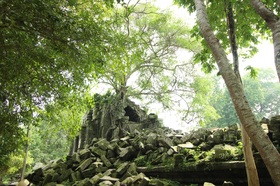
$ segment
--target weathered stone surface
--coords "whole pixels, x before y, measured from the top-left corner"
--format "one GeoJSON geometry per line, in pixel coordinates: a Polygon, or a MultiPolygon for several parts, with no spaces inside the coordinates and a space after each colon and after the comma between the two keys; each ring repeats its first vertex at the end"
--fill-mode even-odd
{"type": "Polygon", "coordinates": [[[80,157],[78,153],[74,153],[72,156],[73,163],[78,163],[78,165],[81,161],[80,157]]]}
{"type": "Polygon", "coordinates": [[[92,185],[96,185],[99,181],[100,179],[103,175],[100,173],[98,174],[97,174],[90,179],[92,184],[92,185]]]}
{"type": "Polygon", "coordinates": [[[224,142],[232,143],[236,142],[237,138],[236,130],[228,130],[224,132],[223,139],[224,142]]]}
{"type": "Polygon", "coordinates": [[[147,138],[146,143],[149,144],[154,145],[152,146],[157,146],[157,134],[153,133],[151,133],[147,135],[147,138]]]}
{"type": "Polygon", "coordinates": [[[100,181],[111,181],[109,182],[114,183],[120,180],[118,178],[114,178],[110,176],[104,176],[100,178],[100,181]]]}
{"type": "Polygon", "coordinates": [[[68,179],[72,172],[72,169],[68,169],[66,170],[62,173],[58,179],[58,182],[62,182],[68,179]]]}
{"type": "Polygon", "coordinates": [[[167,154],[170,156],[174,154],[175,150],[177,151],[177,147],[173,147],[173,148],[168,149],[167,154]]]}
{"type": "Polygon", "coordinates": [[[91,180],[88,178],[86,178],[80,181],[76,181],[73,185],[74,186],[92,186],[93,184],[91,180]]]}
{"type": "Polygon", "coordinates": [[[215,131],[210,135],[208,136],[207,141],[209,141],[211,143],[217,144],[221,144],[223,141],[223,130],[221,129],[219,129],[215,131]]]}
{"type": "Polygon", "coordinates": [[[94,162],[90,165],[95,168],[100,167],[104,166],[103,165],[103,163],[101,162],[96,162],[98,161],[94,162]]]}
{"type": "Polygon", "coordinates": [[[119,152],[120,150],[119,155],[120,159],[124,161],[128,161],[132,159],[134,156],[135,158],[135,151],[133,147],[131,146],[124,148],[119,148],[119,152]]]}
{"type": "Polygon", "coordinates": [[[105,139],[100,139],[99,141],[94,144],[94,146],[98,147],[102,150],[106,151],[108,147],[110,144],[110,142],[105,139]]]}
{"type": "Polygon", "coordinates": [[[60,175],[60,173],[59,175],[56,171],[53,175],[52,173],[52,182],[58,182],[60,175]]]}
{"type": "Polygon", "coordinates": [[[100,147],[92,146],[90,149],[92,153],[99,157],[103,156],[101,155],[106,155],[106,151],[99,148],[100,147]]]}
{"type": "Polygon", "coordinates": [[[49,174],[46,174],[45,179],[44,177],[43,185],[47,185],[45,184],[52,182],[53,175],[49,174]]]}
{"type": "Polygon", "coordinates": [[[81,162],[81,164],[75,169],[78,170],[83,171],[84,170],[92,163],[92,159],[90,158],[89,158],[81,162]]]}
{"type": "Polygon", "coordinates": [[[115,178],[117,177],[117,174],[116,169],[110,169],[106,170],[103,174],[103,176],[111,176],[115,178]]]}
{"type": "Polygon", "coordinates": [[[180,153],[181,152],[183,151],[181,150],[188,149],[194,149],[198,147],[194,146],[191,142],[186,142],[185,144],[181,144],[177,145],[177,150],[176,151],[180,153]]]}
{"type": "Polygon", "coordinates": [[[134,180],[132,177],[128,177],[120,183],[124,184],[122,185],[132,185],[134,180]]]}
{"type": "Polygon", "coordinates": [[[167,148],[171,148],[169,147],[173,146],[173,143],[171,139],[167,137],[163,136],[158,139],[159,145],[160,146],[167,148]]]}
{"type": "Polygon", "coordinates": [[[91,153],[89,149],[81,149],[83,150],[79,151],[79,156],[80,160],[84,160],[90,157],[91,155],[91,153]]]}
{"type": "Polygon", "coordinates": [[[107,168],[111,168],[112,166],[111,162],[107,159],[105,155],[103,155],[100,157],[102,161],[105,165],[107,168]]]}
{"type": "Polygon", "coordinates": [[[118,174],[119,175],[121,176],[125,173],[129,166],[129,162],[125,162],[121,164],[120,164],[116,171],[118,174]]]}
{"type": "Polygon", "coordinates": [[[135,163],[130,163],[129,168],[128,166],[127,172],[131,174],[132,175],[136,175],[137,173],[137,167],[135,163]]]}
{"type": "Polygon", "coordinates": [[[107,180],[103,181],[97,185],[101,186],[112,186],[114,184],[110,181],[107,180]]]}
{"type": "Polygon", "coordinates": [[[209,182],[204,182],[203,186],[215,186],[215,185],[209,182]]]}
{"type": "Polygon", "coordinates": [[[95,169],[90,167],[91,168],[86,169],[81,171],[81,174],[83,178],[90,178],[94,176],[96,172],[95,169]]]}
{"type": "Polygon", "coordinates": [[[121,183],[126,184],[130,184],[130,183],[134,185],[141,186],[145,186],[149,185],[149,180],[150,182],[149,178],[146,177],[143,173],[139,173],[138,175],[130,177],[128,177],[121,183]]]}
{"type": "Polygon", "coordinates": [[[76,173],[74,172],[72,172],[69,177],[70,182],[74,182],[78,181],[77,176],[76,178],[76,173]]]}

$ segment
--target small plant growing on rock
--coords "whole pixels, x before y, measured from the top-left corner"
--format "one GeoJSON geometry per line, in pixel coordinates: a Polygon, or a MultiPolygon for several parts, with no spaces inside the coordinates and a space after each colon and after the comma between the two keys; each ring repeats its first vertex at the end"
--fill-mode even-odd
{"type": "Polygon", "coordinates": [[[147,157],[145,156],[141,156],[137,157],[134,161],[135,162],[137,166],[141,167],[142,166],[147,166],[147,157]]]}

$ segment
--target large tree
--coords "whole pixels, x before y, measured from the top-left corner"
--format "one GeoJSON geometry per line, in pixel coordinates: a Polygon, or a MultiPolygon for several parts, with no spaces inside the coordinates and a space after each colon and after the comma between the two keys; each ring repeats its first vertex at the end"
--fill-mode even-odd
{"type": "MultiPolygon", "coordinates": [[[[180,108],[184,114],[189,116],[188,121],[197,120],[199,119],[197,112],[203,113],[205,110],[202,106],[198,106],[197,102],[203,102],[194,90],[208,88],[208,83],[206,87],[199,86],[199,83],[204,83],[202,78],[197,74],[195,76],[196,71],[192,63],[184,58],[177,58],[178,54],[183,54],[192,56],[199,51],[201,47],[197,41],[191,38],[190,30],[185,22],[173,16],[171,12],[161,10],[157,8],[150,3],[132,3],[132,1],[121,6],[117,6],[112,13],[111,24],[107,25],[108,29],[114,30],[114,33],[110,36],[112,39],[106,43],[108,50],[104,55],[104,72],[98,76],[100,83],[104,83],[112,87],[116,94],[119,94],[121,99],[125,97],[135,98],[139,99],[144,98],[150,102],[154,103],[156,101],[163,104],[165,108],[170,108],[174,107],[179,108],[179,104],[185,105],[189,108],[180,108]]],[[[207,118],[217,116],[213,114],[208,114],[207,118]]],[[[210,107],[208,103],[204,102],[206,106],[210,107]]]]}
{"type": "Polygon", "coordinates": [[[105,21],[104,16],[106,16],[107,9],[103,1],[98,1],[92,2],[84,0],[78,1],[55,0],[47,1],[37,0],[27,1],[5,0],[0,2],[1,9],[0,12],[0,123],[1,127],[0,134],[0,150],[1,164],[4,163],[10,153],[16,150],[18,146],[23,140],[24,135],[23,130],[25,125],[29,125],[32,121],[36,111],[50,101],[67,97],[68,93],[77,89],[82,90],[84,85],[84,80],[88,75],[94,69],[100,58],[99,53],[104,47],[100,44],[106,32],[102,26],[105,21]]]}
{"type": "Polygon", "coordinates": [[[243,87],[239,79],[236,75],[232,69],[228,59],[226,53],[212,29],[209,21],[206,7],[203,0],[194,0],[195,5],[197,18],[201,33],[210,49],[211,50],[219,69],[219,71],[223,78],[225,82],[230,94],[236,110],[238,117],[246,131],[249,136],[259,152],[266,165],[275,185],[280,185],[280,156],[277,150],[262,129],[252,111],[250,106],[247,101],[243,87]]]}

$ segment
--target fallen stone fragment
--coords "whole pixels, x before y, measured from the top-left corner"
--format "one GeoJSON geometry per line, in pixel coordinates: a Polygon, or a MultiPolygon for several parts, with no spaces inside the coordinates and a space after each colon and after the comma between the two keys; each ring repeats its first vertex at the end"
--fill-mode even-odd
{"type": "Polygon", "coordinates": [[[111,162],[107,159],[105,155],[103,155],[100,157],[102,161],[105,165],[107,168],[111,168],[112,166],[111,162]]]}
{"type": "Polygon", "coordinates": [[[103,176],[102,173],[98,173],[100,174],[97,174],[90,179],[92,184],[92,185],[96,185],[99,181],[102,176],[103,176]]]}
{"type": "Polygon", "coordinates": [[[215,186],[215,185],[209,182],[204,182],[203,186],[215,186]]]}
{"type": "Polygon", "coordinates": [[[90,158],[85,160],[75,169],[77,170],[81,170],[81,171],[86,169],[92,162],[92,159],[90,158]]]}
{"type": "Polygon", "coordinates": [[[118,178],[114,178],[110,176],[104,176],[100,178],[100,181],[109,181],[113,183],[117,182],[118,181],[120,180],[118,178]]]}
{"type": "Polygon", "coordinates": [[[102,186],[112,186],[113,184],[113,183],[107,180],[101,182],[97,185],[102,186]]]}
{"type": "Polygon", "coordinates": [[[79,158],[82,160],[84,160],[90,157],[91,155],[91,153],[89,149],[81,149],[83,150],[79,151],[79,158]]]}
{"type": "Polygon", "coordinates": [[[121,176],[125,173],[129,166],[129,162],[125,162],[121,164],[120,165],[117,169],[116,172],[117,172],[119,176],[121,176]]]}

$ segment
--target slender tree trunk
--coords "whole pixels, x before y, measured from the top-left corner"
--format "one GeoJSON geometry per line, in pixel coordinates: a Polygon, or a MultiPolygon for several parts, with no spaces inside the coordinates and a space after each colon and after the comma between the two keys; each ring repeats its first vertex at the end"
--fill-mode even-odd
{"type": "Polygon", "coordinates": [[[248,184],[248,186],[259,186],[259,179],[257,170],[253,156],[251,143],[250,139],[245,130],[243,126],[241,126],[242,137],[242,141],[243,147],[244,158],[246,169],[248,184]]]}
{"type": "Polygon", "coordinates": [[[204,37],[212,52],[221,74],[225,82],[228,89],[240,121],[256,148],[259,152],[270,174],[275,185],[280,186],[280,156],[277,150],[259,124],[249,105],[242,85],[238,78],[232,69],[230,65],[225,52],[211,28],[208,18],[206,8],[203,0],[194,0],[196,8],[196,13],[198,21],[199,26],[203,36],[204,37]]]}
{"type": "Polygon", "coordinates": [[[27,128],[27,139],[25,149],[25,155],[24,159],[23,164],[21,175],[21,179],[20,179],[21,181],[24,180],[24,176],[26,168],[26,164],[28,155],[29,143],[30,129],[30,125],[28,125],[27,128]]]}
{"type": "MultiPolygon", "coordinates": [[[[259,182],[258,171],[257,171],[253,155],[250,139],[243,126],[242,124],[241,126],[242,142],[243,146],[243,150],[244,158],[246,169],[248,184],[248,186],[259,186],[259,182]]],[[[231,1],[227,2],[228,1],[224,1],[226,2],[225,6],[225,10],[227,19],[228,31],[233,59],[234,69],[235,74],[241,83],[242,83],[241,77],[239,71],[238,46],[236,40],[235,28],[235,24],[232,5],[231,1]]]]}
{"type": "MultiPolygon", "coordinates": [[[[272,32],[272,35],[274,47],[274,55],[275,65],[279,81],[280,81],[280,18],[276,15],[269,9],[259,0],[250,0],[251,3],[256,12],[263,18],[272,32]]],[[[280,6],[279,0],[277,0],[277,5],[280,6]]]]}

